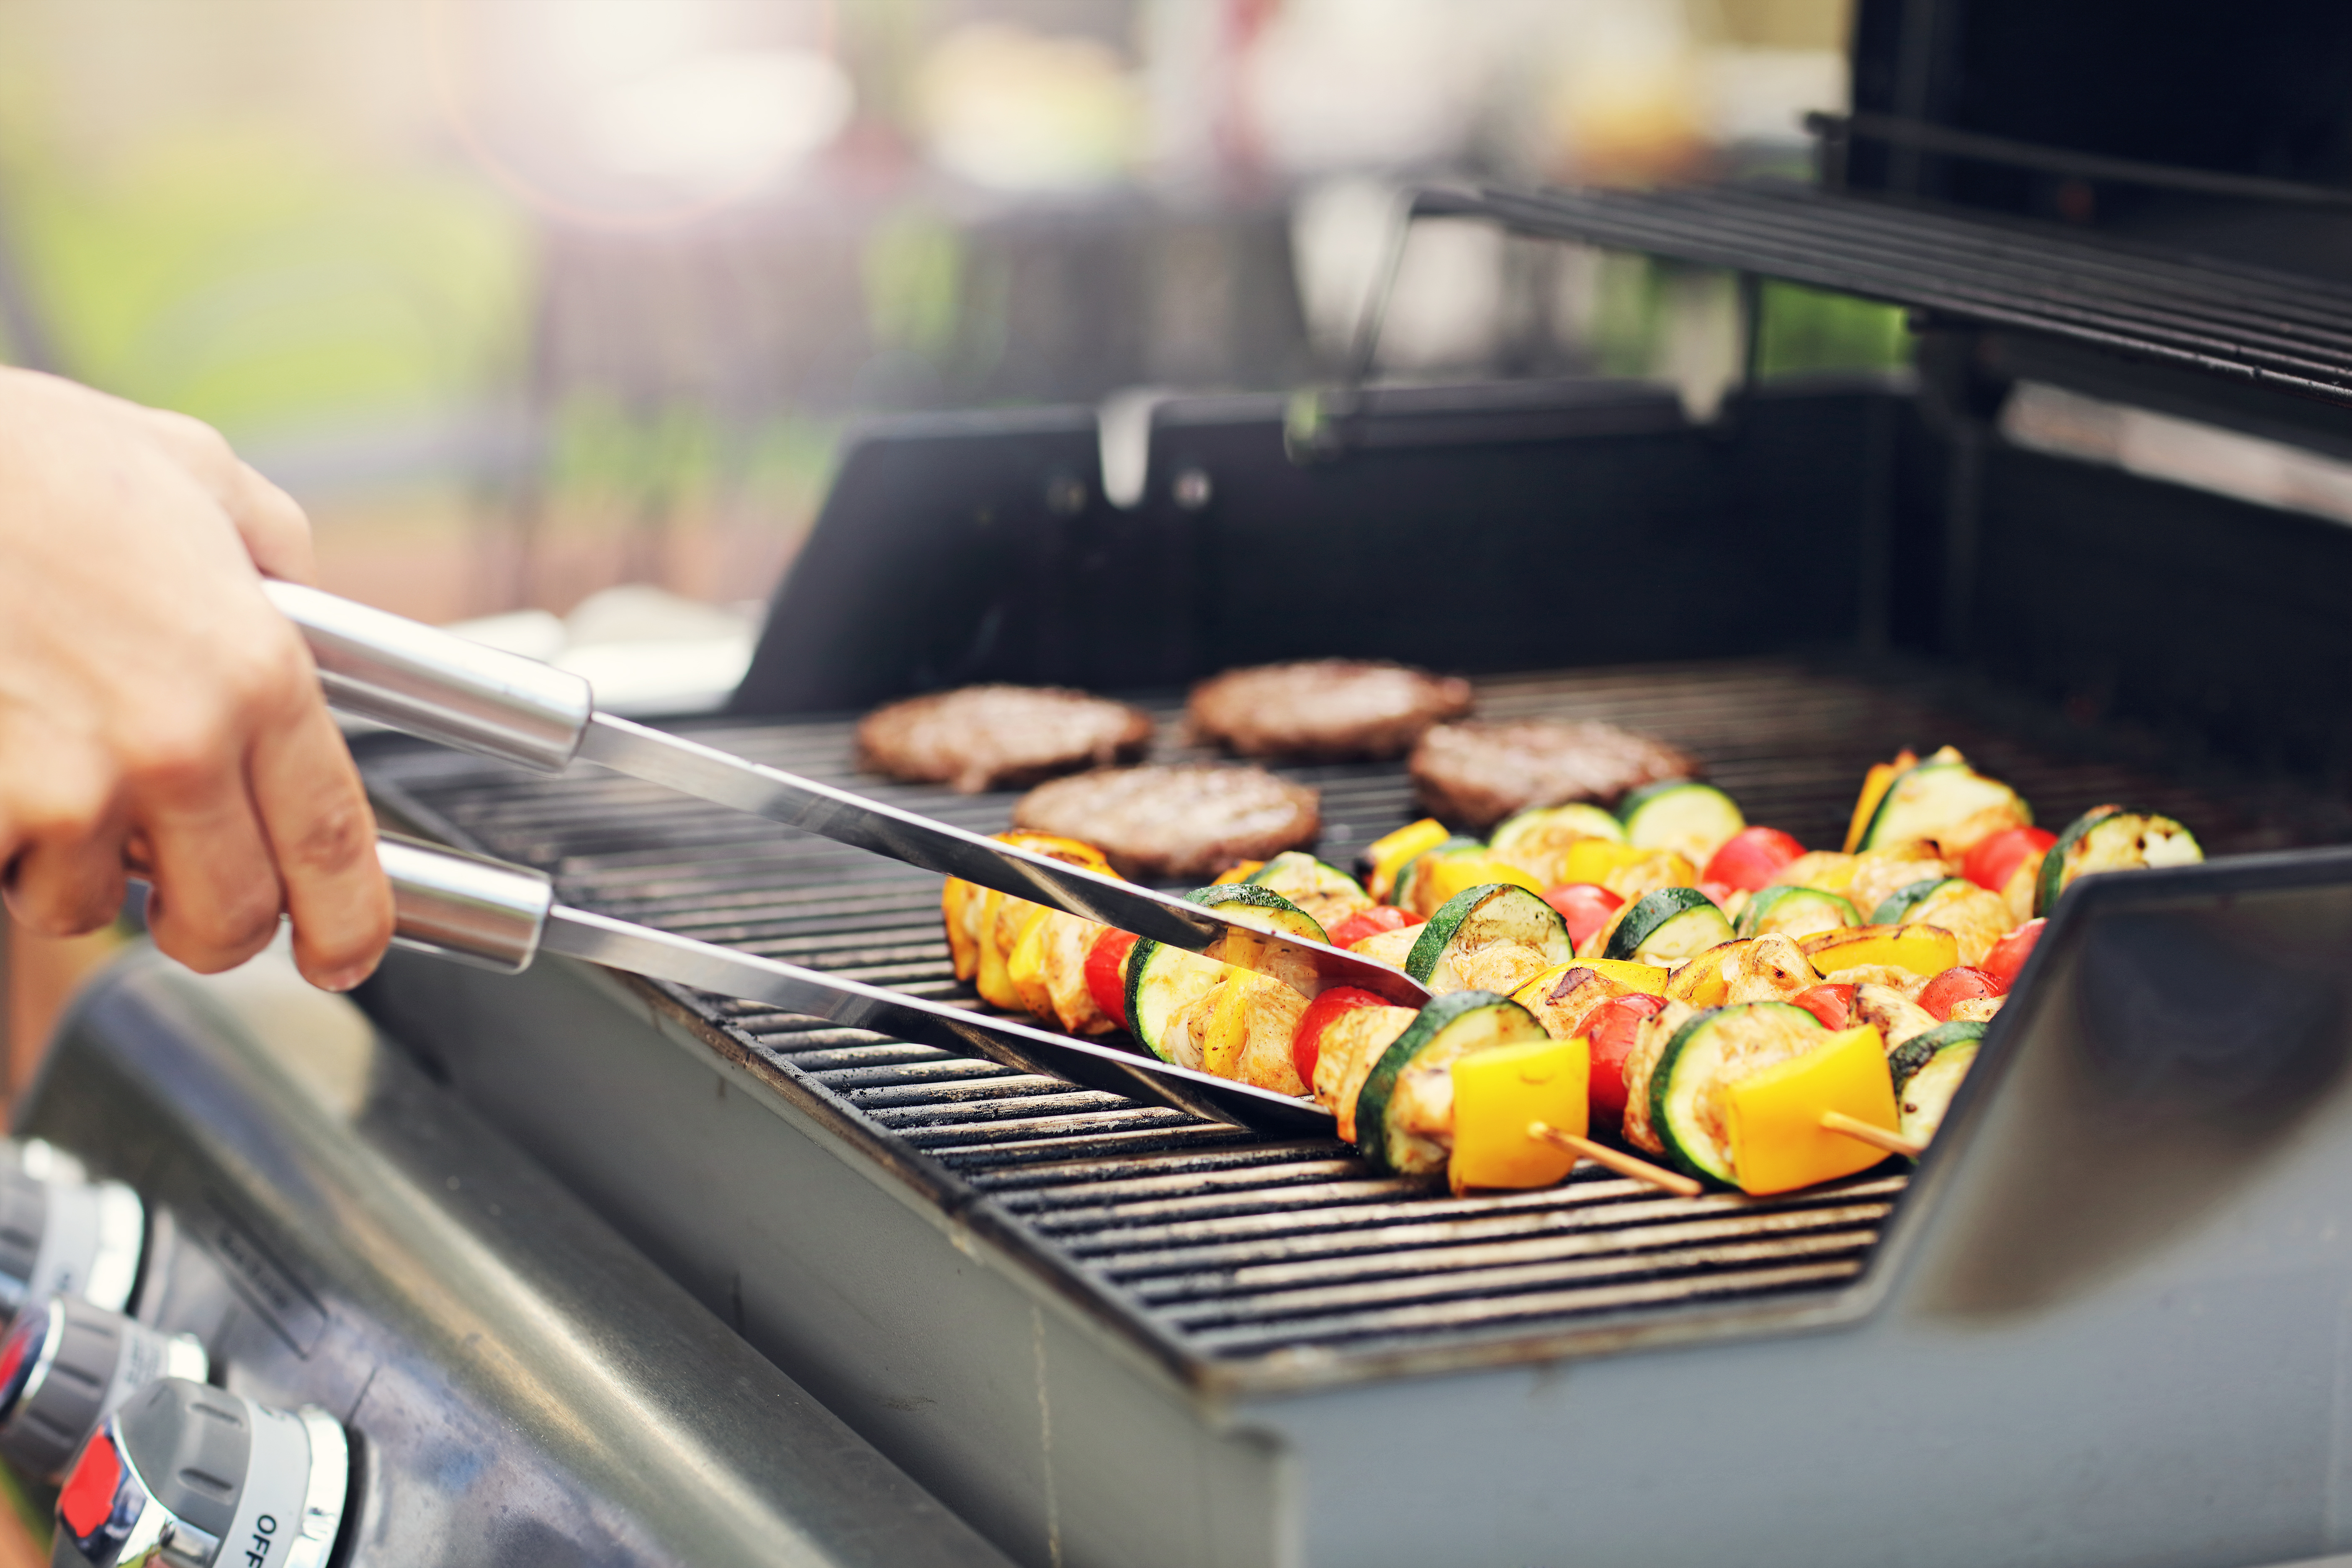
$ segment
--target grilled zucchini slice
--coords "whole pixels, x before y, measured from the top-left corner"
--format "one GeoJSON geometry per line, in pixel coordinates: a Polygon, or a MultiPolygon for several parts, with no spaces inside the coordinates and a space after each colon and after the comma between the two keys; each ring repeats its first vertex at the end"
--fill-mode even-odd
{"type": "Polygon", "coordinates": [[[1882,900],[1873,913],[1869,923],[1875,925],[1900,925],[1911,911],[1948,888],[1963,889],[1973,885],[1962,879],[1946,878],[1927,878],[1908,884],[1882,900]]]}
{"type": "Polygon", "coordinates": [[[1646,893],[1623,913],[1601,954],[1603,958],[1670,965],[1735,938],[1731,923],[1719,907],[1700,889],[1687,887],[1666,887],[1646,893]]]}
{"type": "Polygon", "coordinates": [[[1366,898],[1365,889],[1354,878],[1303,851],[1292,850],[1279,853],[1244,879],[1244,885],[1263,887],[1297,904],[1307,898],[1340,895],[1366,898]]]}
{"type": "Polygon", "coordinates": [[[1830,1033],[1811,1012],[1786,1003],[1764,1002],[1725,1006],[1699,1013],[1685,1023],[1665,1046],[1650,1078],[1650,1122],[1671,1162],[1692,1175],[1727,1186],[1737,1186],[1722,1091],[1723,1085],[1747,1073],[1793,1058],[1827,1041],[1830,1033]]]}
{"type": "MultiPolygon", "coordinates": [[[[1462,891],[1439,909],[1423,927],[1403,965],[1408,975],[1438,992],[1469,988],[1463,961],[1477,951],[1505,942],[1533,951],[1541,960],[1528,974],[1567,963],[1574,957],[1574,947],[1562,917],[1542,900],[1522,887],[1507,883],[1492,883],[1462,891]]],[[[1513,988],[1525,982],[1525,974],[1516,978],[1513,988]]]]}
{"type": "Polygon", "coordinates": [[[1893,1053],[1888,1061],[1895,1081],[1900,1132],[1923,1143],[1933,1140],[1956,1092],[1974,1063],[1986,1026],[1977,1021],[1953,1021],[1911,1038],[1893,1053]]]}
{"type": "Polygon", "coordinates": [[[2010,827],[2032,825],[2032,809],[2011,786],[1976,772],[1958,752],[1947,747],[1899,774],[1882,795],[1857,846],[1862,851],[1924,839],[1934,839],[1946,855],[1958,856],[1992,833],[2010,827]]]}
{"type": "Polygon", "coordinates": [[[1354,1125],[1359,1146],[1377,1171],[1414,1177],[1442,1176],[1450,1158],[1452,1111],[1452,1063],[1466,1055],[1496,1047],[1549,1038],[1539,1022],[1523,1006],[1494,993],[1464,990],[1434,998],[1389,1047],[1366,1079],[1357,1099],[1354,1125]]]}
{"type": "Polygon", "coordinates": [[[1564,879],[1563,861],[1570,845],[1591,838],[1621,845],[1625,842],[1624,829],[1613,815],[1591,804],[1575,803],[1528,809],[1512,816],[1497,827],[1488,844],[1492,857],[1528,870],[1548,883],[1564,879]]]}
{"type": "Polygon", "coordinates": [[[1840,895],[1808,887],[1775,885],[1759,890],[1748,902],[1737,925],[1741,937],[1780,933],[1799,940],[1828,931],[1856,927],[1864,923],[1851,902],[1840,895]]]}
{"type": "MultiPolygon", "coordinates": [[[[1169,1034],[1171,1022],[1224,980],[1230,967],[1211,953],[1196,952],[1145,939],[1138,941],[1129,959],[1126,1003],[1130,1029],[1139,1042],[1163,1059],[1198,1068],[1198,1061],[1182,1061],[1169,1034]]],[[[1265,928],[1323,942],[1327,934],[1314,919],[1271,889],[1248,884],[1228,884],[1199,889],[1186,895],[1187,900],[1216,909],[1265,928]]]]}
{"type": "Polygon", "coordinates": [[[1727,795],[1712,785],[1683,779],[1649,784],[1629,794],[1618,810],[1627,843],[1638,847],[1673,849],[1687,857],[1695,866],[1704,867],[1720,847],[1748,826],[1743,814],[1727,795]]]}
{"type": "Polygon", "coordinates": [[[2204,859],[2200,846],[2186,827],[2171,818],[2111,805],[2095,807],[2068,826],[2043,858],[2034,913],[2047,916],[2064,890],[2083,875],[2105,871],[2194,864],[2204,859]]]}

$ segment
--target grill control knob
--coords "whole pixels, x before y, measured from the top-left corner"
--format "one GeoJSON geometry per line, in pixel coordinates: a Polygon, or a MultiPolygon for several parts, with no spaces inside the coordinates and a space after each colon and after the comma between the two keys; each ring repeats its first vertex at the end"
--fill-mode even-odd
{"type": "Polygon", "coordinates": [[[145,1235],[144,1207],[134,1191],[119,1182],[89,1182],[65,1161],[0,1164],[0,1321],[56,1294],[76,1295],[110,1310],[122,1310],[134,1283],[145,1235]],[[25,1168],[27,1163],[47,1172],[46,1179],[25,1168]]]}
{"type": "Polygon", "coordinates": [[[0,1342],[0,1455],[30,1476],[54,1481],[97,1426],[145,1384],[168,1376],[201,1381],[208,1374],[209,1358],[193,1335],[168,1335],[77,1298],[59,1296],[18,1317],[0,1342]]]}
{"type": "Polygon", "coordinates": [[[346,1510],[351,1452],[341,1425],[316,1405],[289,1411],[265,1406],[204,1384],[174,1378],[149,1384],[100,1426],[75,1460],[59,1493],[53,1568],[113,1568],[152,1563],[180,1568],[322,1568],[332,1550],[346,1510]]]}

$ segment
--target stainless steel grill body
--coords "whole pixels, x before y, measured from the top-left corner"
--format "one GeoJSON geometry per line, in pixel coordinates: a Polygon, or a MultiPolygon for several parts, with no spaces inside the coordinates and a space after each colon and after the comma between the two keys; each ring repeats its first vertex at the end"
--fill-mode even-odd
{"type": "MultiPolygon", "coordinates": [[[[1038,1563],[1673,1561],[1811,1562],[1959,1561],[2251,1561],[2315,1551],[2332,1539],[2322,1480],[2275,1507],[2242,1454],[2294,1452],[2303,1430],[2276,1413],[2334,1411],[2332,1337],[2273,1363],[2254,1346],[2284,1327],[2239,1316],[2230,1327],[2162,1304],[2238,1245],[2213,1215],[2159,1215],[2137,1253],[1998,1288],[2006,1248],[2090,1256],[2097,1239],[1985,1177],[2083,1129],[2032,1130],[2046,1088],[1978,1094],[1929,1166],[1979,1216],[1925,1231],[1920,1194],[1881,1243],[1905,1180],[1886,1172],[1781,1201],[1673,1200],[1590,1173],[1552,1192],[1454,1200],[1370,1178],[1340,1147],[1283,1145],[938,1052],[574,970],[507,980],[402,963],[370,1005],[458,1087],[711,1307],[1013,1554],[1038,1563]],[[2228,1529],[2196,1546],[2129,1476],[2221,1464],[2228,1529]],[[2115,1422],[2131,1364],[2176,1368],[2139,1392],[2148,1419],[2115,1422]],[[2072,1477],[2049,1467],[2056,1432],[2099,1436],[2072,1477]],[[1909,1479],[1932,1461],[1958,1468],[1929,1506],[1909,1479]],[[2010,1443],[2012,1418],[2045,1436],[2010,1443]]],[[[2226,776],[2172,783],[2096,738],[1908,681],[1780,661],[1490,680],[1482,710],[1609,717],[1692,748],[1758,819],[1833,842],[1862,768],[1900,744],[1958,743],[2058,820],[2110,797],[2140,800],[2196,824],[2217,853],[2343,836],[2335,807],[2226,776]]],[[[952,994],[931,879],[613,780],[536,781],[446,755],[400,751],[370,764],[378,790],[418,825],[553,870],[569,901],[895,985],[952,994]]],[[[2053,1071],[2084,1053],[2075,921],[1995,1059],[2053,1071]]],[[[1414,814],[1397,768],[1306,769],[1326,792],[1327,858],[1340,858],[1414,814]]],[[[847,726],[807,721],[720,728],[711,740],[821,776],[845,776],[847,726]]],[[[979,828],[1001,826],[1009,800],[902,789],[899,797],[979,828]]],[[[2268,1247],[2330,1205],[2315,1189],[2259,1220],[2268,1247]]],[[[2325,1250],[2313,1289],[2337,1289],[2325,1250]]]]}

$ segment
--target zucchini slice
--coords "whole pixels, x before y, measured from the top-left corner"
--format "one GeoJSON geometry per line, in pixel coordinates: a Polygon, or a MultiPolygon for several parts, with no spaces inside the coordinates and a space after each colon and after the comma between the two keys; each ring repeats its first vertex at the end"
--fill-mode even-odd
{"type": "MultiPolygon", "coordinates": [[[[1512,883],[1492,883],[1466,889],[1450,900],[1423,925],[1403,965],[1408,975],[1438,992],[1471,989],[1463,962],[1475,952],[1501,943],[1529,950],[1541,959],[1528,974],[1567,963],[1574,957],[1574,948],[1562,916],[1533,893],[1512,883]]],[[[1525,984],[1524,973],[1513,984],[1525,984]]]]}
{"type": "Polygon", "coordinates": [[[1923,1143],[1933,1140],[1952,1100],[1976,1059],[1985,1026],[1981,1023],[1955,1021],[1908,1040],[1889,1060],[1895,1080],[1900,1132],[1923,1143]]]}
{"type": "Polygon", "coordinates": [[[1377,1171],[1413,1177],[1443,1175],[1450,1159],[1453,1062],[1474,1052],[1506,1045],[1549,1039],[1540,1023],[1520,1005],[1490,992],[1463,991],[1439,996],[1427,1005],[1381,1056],[1359,1091],[1354,1117],[1358,1145],[1377,1171]]]}
{"type": "Polygon", "coordinates": [[[1650,1121],[1670,1162],[1692,1175],[1727,1186],[1736,1186],[1722,1087],[1751,1071],[1801,1055],[1827,1040],[1830,1033],[1811,1012],[1786,1003],[1764,1002],[1736,1005],[1702,1012],[1688,1019],[1666,1044],[1650,1078],[1650,1121]]]}
{"type": "Polygon", "coordinates": [[[1735,938],[1731,923],[1718,906],[1701,890],[1687,887],[1666,887],[1646,893],[1623,913],[1601,956],[1612,960],[1628,960],[1668,966],[1735,938]]]}
{"type": "Polygon", "coordinates": [[[1364,889],[1354,878],[1303,851],[1292,850],[1279,853],[1243,880],[1244,885],[1263,887],[1296,903],[1308,897],[1325,897],[1337,894],[1365,898],[1364,889]]]}
{"type": "Polygon", "coordinates": [[[1856,927],[1864,923],[1851,902],[1840,895],[1808,887],[1780,885],[1766,888],[1754,894],[1741,913],[1737,929],[1741,937],[1780,933],[1798,940],[1827,931],[1856,927]]]}
{"type": "MultiPolygon", "coordinates": [[[[1196,952],[1145,939],[1138,941],[1129,958],[1126,1001],[1131,1033],[1157,1057],[1197,1068],[1201,1062],[1182,1059],[1187,1054],[1169,1034],[1171,1022],[1226,978],[1230,967],[1217,955],[1223,942],[1208,952],[1196,952]]],[[[1220,909],[1231,916],[1264,929],[1320,942],[1327,941],[1325,931],[1313,918],[1269,889],[1244,883],[1204,887],[1185,895],[1189,901],[1220,909]]]]}
{"type": "Polygon", "coordinates": [[[1875,925],[1900,925],[1911,911],[1948,888],[1961,889],[1973,886],[1963,879],[1943,878],[1927,878],[1908,884],[1883,899],[1872,914],[1869,923],[1875,925]]]}
{"type": "Polygon", "coordinates": [[[1575,842],[1591,838],[1622,845],[1626,833],[1615,816],[1601,808],[1583,802],[1524,810],[1507,819],[1492,835],[1488,850],[1495,858],[1527,869],[1549,883],[1559,880],[1566,851],[1575,842]]]}
{"type": "Polygon", "coordinates": [[[2186,827],[2171,818],[2111,805],[2095,807],[2068,826],[2043,858],[2034,913],[2047,916],[2067,887],[2082,876],[2096,872],[2196,864],[2204,858],[2200,846],[2186,827]]]}
{"type": "Polygon", "coordinates": [[[2011,786],[1976,772],[1957,751],[1948,747],[1897,775],[1880,799],[1856,847],[1864,850],[1932,838],[1947,855],[1958,856],[1994,831],[2032,825],[2032,809],[2011,786]]]}
{"type": "Polygon", "coordinates": [[[1630,793],[1620,806],[1619,816],[1624,827],[1625,841],[1637,847],[1673,849],[1686,856],[1696,867],[1705,867],[1717,850],[1748,826],[1743,814],[1727,795],[1711,785],[1683,779],[1647,785],[1630,793]]]}
{"type": "Polygon", "coordinates": [[[1898,1091],[1913,1074],[1924,1068],[1939,1051],[1962,1044],[1974,1046],[1987,1030],[1982,1022],[1955,1020],[1912,1036],[1890,1052],[1889,1064],[1898,1091]]]}

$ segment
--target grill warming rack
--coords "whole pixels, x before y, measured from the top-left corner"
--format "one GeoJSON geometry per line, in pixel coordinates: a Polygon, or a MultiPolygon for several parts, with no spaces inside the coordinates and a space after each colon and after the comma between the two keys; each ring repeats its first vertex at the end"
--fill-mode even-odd
{"type": "MultiPolygon", "coordinates": [[[[1189,1376],[1267,1384],[1536,1352],[1706,1314],[1830,1297],[1860,1277],[1906,1181],[1892,1165],[1845,1183],[1775,1199],[1667,1197],[1587,1165],[1557,1189],[1456,1199],[1370,1174],[1341,1144],[1278,1142],[978,1060],[676,988],[661,988],[946,1205],[985,1209],[1047,1268],[1189,1376]]],[[[2311,795],[2220,774],[2189,779],[2125,737],[2061,726],[1927,673],[1753,660],[1498,678],[1478,683],[1482,714],[1607,719],[1690,749],[1751,816],[1820,846],[1837,842],[1861,773],[1899,747],[1952,743],[2021,789],[2052,825],[2114,798],[2187,820],[2214,855],[2352,838],[2352,814],[2311,795]]],[[[396,742],[365,757],[371,784],[391,815],[460,845],[548,869],[567,902],[928,996],[971,999],[953,978],[937,918],[937,878],[610,774],[551,779],[396,742]]],[[[885,784],[853,773],[848,721],[735,722],[697,731],[715,744],[989,832],[1005,826],[1013,798],[885,784]]],[[[1283,769],[1324,792],[1324,858],[1344,865],[1369,841],[1418,815],[1399,764],[1283,769]]],[[[1157,708],[1171,737],[1176,708],[1157,708]]]]}

